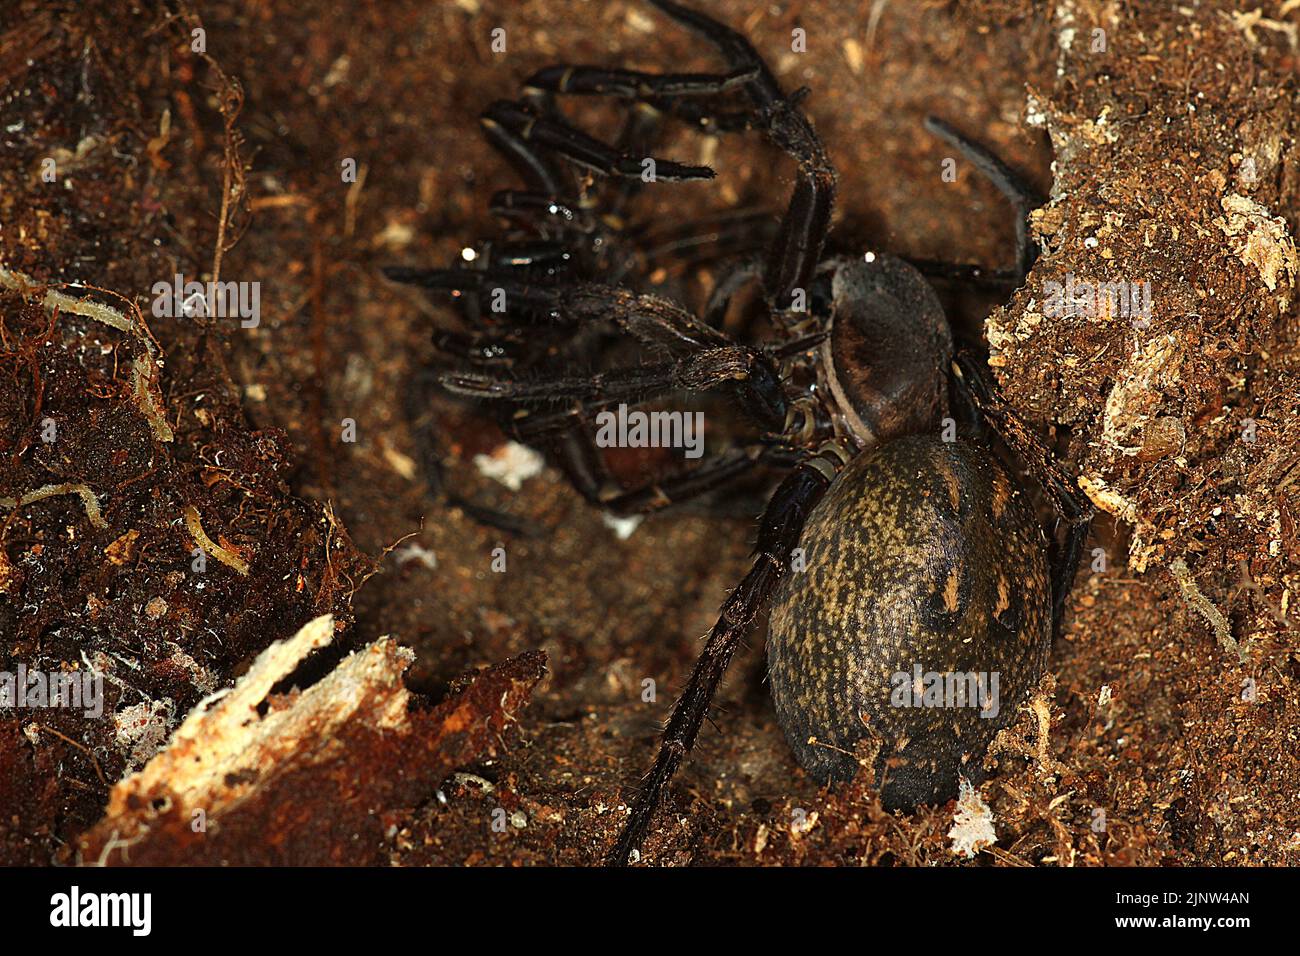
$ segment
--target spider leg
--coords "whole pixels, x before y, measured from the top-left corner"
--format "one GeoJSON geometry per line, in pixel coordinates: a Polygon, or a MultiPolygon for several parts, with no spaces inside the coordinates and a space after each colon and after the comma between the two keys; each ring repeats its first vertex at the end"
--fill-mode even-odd
{"type": "Polygon", "coordinates": [[[830,223],[836,187],[836,173],[823,144],[798,104],[803,92],[788,97],[755,49],[744,36],[709,17],[668,0],[651,0],[663,13],[712,42],[723,55],[734,73],[749,71],[752,75],[743,88],[761,121],[756,124],[797,163],[798,173],[795,189],[765,264],[763,285],[768,299],[780,308],[787,308],[793,289],[807,289],[818,263],[830,223]]]}
{"type": "Polygon", "coordinates": [[[432,333],[432,342],[436,350],[443,355],[478,368],[492,368],[509,369],[518,364],[531,362],[534,358],[546,352],[549,347],[561,345],[574,337],[574,329],[559,327],[548,327],[524,329],[503,326],[495,328],[483,328],[467,333],[436,326],[432,333]]]}
{"type": "Polygon", "coordinates": [[[787,409],[774,365],[762,351],[737,344],[698,350],[670,361],[615,369],[583,376],[557,376],[522,381],[470,372],[448,372],[439,376],[443,387],[454,393],[487,400],[508,400],[520,403],[580,402],[585,410],[627,401],[641,402],[674,391],[704,391],[732,383],[738,385],[745,408],[759,419],[779,429],[787,409]]]}
{"type": "MultiPolygon", "coordinates": [[[[571,268],[575,258],[571,243],[600,232],[611,246],[615,236],[626,227],[619,212],[644,184],[638,179],[618,179],[614,185],[610,211],[601,215],[599,224],[593,222],[584,209],[567,205],[546,194],[507,190],[494,194],[490,208],[494,214],[521,228],[537,233],[543,241],[509,243],[498,248],[515,260],[525,257],[544,262],[547,257],[571,268]]],[[[696,264],[719,258],[727,258],[765,246],[770,239],[766,210],[747,210],[737,213],[703,218],[663,235],[644,236],[644,249],[634,249],[621,257],[624,262],[604,268],[609,283],[616,283],[633,268],[649,271],[657,262],[670,257],[685,258],[696,264]],[[702,249],[707,255],[696,254],[702,249]]],[[[493,265],[507,266],[516,264],[503,256],[500,262],[493,258],[493,265]]],[[[619,147],[627,152],[638,153],[637,147],[619,147]]],[[[643,149],[646,140],[638,137],[643,149]]],[[[644,131],[634,135],[644,137],[644,131]]]]}
{"type": "Polygon", "coordinates": [[[789,559],[800,538],[808,514],[829,485],[839,462],[817,455],[804,460],[787,475],[771,498],[760,524],[754,564],[725,602],[683,693],[675,705],[663,735],[658,756],[646,782],[635,798],[630,816],[604,862],[611,867],[627,865],[631,852],[640,846],[664,792],[683,759],[692,749],[719,683],[742,637],[788,570],[789,559]]]}
{"type": "Polygon", "coordinates": [[[995,393],[979,359],[971,353],[963,351],[953,361],[953,372],[958,384],[988,426],[1004,439],[1028,469],[1052,501],[1058,516],[1058,525],[1065,523],[1064,544],[1058,544],[1054,534],[1052,569],[1053,595],[1053,634],[1059,634],[1066,602],[1077,572],[1077,566],[1090,530],[1094,509],[1087,497],[1077,490],[1052,453],[1004,400],[995,393]]]}
{"type": "MultiPolygon", "coordinates": [[[[741,345],[668,300],[592,283],[581,285],[562,293],[556,309],[560,320],[588,324],[598,321],[610,322],[643,344],[668,354],[674,361],[639,368],[617,369],[596,376],[517,383],[481,376],[446,381],[452,391],[525,402],[565,399],[577,400],[589,411],[621,401],[640,401],[679,389],[704,391],[728,384],[735,386],[743,409],[756,421],[768,428],[778,427],[787,412],[776,359],[764,350],[741,345]]],[[[533,434],[554,429],[564,413],[532,417],[528,428],[533,434]]]]}
{"type": "Polygon", "coordinates": [[[473,502],[448,488],[446,469],[437,449],[439,444],[434,433],[433,419],[428,400],[428,384],[430,376],[422,373],[404,392],[405,398],[403,403],[413,432],[429,490],[434,495],[442,498],[448,506],[458,508],[478,524],[498,530],[527,537],[539,537],[542,530],[532,521],[473,502]]]}
{"type": "Polygon", "coordinates": [[[491,197],[488,207],[491,213],[510,222],[530,227],[544,234],[553,233],[562,235],[571,232],[588,232],[591,228],[581,210],[561,201],[554,194],[521,190],[500,190],[491,197]]]}
{"type": "MultiPolygon", "coordinates": [[[[571,240],[584,238],[593,253],[601,237],[611,239],[624,229],[623,212],[644,185],[639,177],[615,177],[607,188],[610,195],[604,212],[596,213],[597,204],[594,196],[584,195],[574,204],[560,201],[555,195],[522,191],[504,191],[496,194],[491,201],[491,210],[503,218],[544,234],[553,233],[571,240]]],[[[628,115],[614,149],[620,155],[647,157],[660,125],[660,112],[647,104],[640,103],[628,115]]],[[[563,124],[563,118],[555,108],[553,97],[549,91],[526,87],[524,96],[532,109],[563,124]]]]}
{"type": "Polygon", "coordinates": [[[799,171],[794,190],[776,240],[769,251],[764,270],[764,289],[767,297],[778,309],[789,308],[794,289],[807,290],[819,261],[830,224],[836,186],[835,170],[821,142],[807,119],[792,101],[783,101],[774,105],[769,133],[775,142],[796,159],[799,171]]]}
{"type": "Polygon", "coordinates": [[[580,406],[565,413],[560,422],[559,433],[548,436],[544,430],[531,431],[521,426],[530,421],[526,417],[511,424],[517,440],[543,449],[565,475],[571,485],[591,504],[598,505],[616,484],[587,426],[587,420],[580,406]]]}
{"type": "Polygon", "coordinates": [[[429,290],[440,290],[458,294],[473,293],[481,308],[489,308],[498,293],[502,293],[511,310],[511,315],[516,318],[533,317],[552,319],[557,317],[560,292],[556,287],[525,279],[503,276],[496,272],[470,269],[429,269],[406,267],[384,267],[382,271],[392,281],[413,285],[429,290]],[[521,304],[523,309],[517,310],[513,307],[521,304]]]}
{"type": "Polygon", "coordinates": [[[753,129],[756,119],[752,112],[719,110],[712,104],[711,99],[738,89],[758,77],[759,66],[752,66],[724,74],[657,74],[592,66],[577,66],[558,64],[540,70],[525,82],[526,90],[578,95],[610,95],[637,100],[658,112],[671,113],[689,124],[731,131],[753,129]]]}
{"type": "Polygon", "coordinates": [[[726,75],[690,73],[676,74],[656,74],[623,69],[594,66],[556,64],[537,71],[525,83],[525,87],[559,93],[611,95],[644,100],[657,96],[699,96],[720,94],[738,88],[757,76],[754,69],[736,71],[726,75]]]}
{"type": "MultiPolygon", "coordinates": [[[[648,157],[661,129],[661,115],[659,111],[647,104],[639,103],[628,114],[616,142],[617,151],[625,155],[648,157]]],[[[611,183],[608,188],[607,210],[601,217],[601,221],[616,232],[621,232],[625,227],[624,217],[631,202],[643,189],[645,184],[640,177],[621,177],[611,183]]]]}
{"type": "Polygon", "coordinates": [[[752,109],[729,109],[708,97],[692,97],[674,98],[662,97],[651,97],[646,102],[662,113],[673,116],[687,125],[698,129],[708,134],[746,132],[764,127],[764,119],[752,109]]]}
{"type": "Polygon", "coordinates": [[[925,128],[957,149],[988,180],[995,186],[1012,205],[1016,213],[1016,267],[1021,281],[1027,275],[1037,256],[1038,250],[1029,235],[1027,215],[1044,200],[1013,170],[986,146],[967,137],[955,128],[941,119],[931,116],[925,119],[925,128]]]}
{"type": "MultiPolygon", "coordinates": [[[[391,279],[437,288],[468,292],[489,292],[493,287],[506,288],[508,298],[517,293],[531,305],[540,306],[546,318],[556,325],[588,325],[604,321],[629,334],[643,344],[677,356],[712,348],[723,348],[736,344],[724,334],[702,323],[690,313],[666,299],[648,294],[639,295],[625,288],[593,283],[582,283],[566,289],[550,286],[528,286],[518,283],[506,283],[488,273],[466,270],[428,270],[389,268],[384,271],[391,279]]],[[[529,316],[513,316],[526,322],[529,316]]]]}
{"type": "Polygon", "coordinates": [[[517,350],[520,343],[510,335],[497,336],[481,333],[465,334],[442,328],[435,328],[432,334],[433,345],[439,352],[478,367],[498,367],[509,368],[518,358],[517,350]]]}
{"type": "Polygon", "coordinates": [[[697,263],[723,259],[733,259],[737,256],[761,250],[771,242],[770,214],[765,210],[727,217],[718,217],[713,222],[706,219],[691,223],[688,228],[679,230],[671,237],[648,236],[646,241],[654,243],[640,255],[646,265],[670,256],[685,258],[697,263]]]}
{"type": "Polygon", "coordinates": [[[656,481],[635,488],[622,490],[616,495],[605,499],[600,503],[605,509],[619,516],[653,513],[721,488],[740,476],[747,474],[768,461],[762,448],[738,449],[723,453],[699,465],[675,472],[656,481]]]}
{"type": "Polygon", "coordinates": [[[721,275],[711,291],[704,310],[703,322],[712,327],[720,328],[724,325],[726,314],[733,298],[744,288],[762,276],[762,262],[753,258],[739,261],[721,275]]]}
{"type": "MultiPolygon", "coordinates": [[[[484,116],[525,142],[555,152],[577,165],[603,175],[640,178],[644,172],[643,163],[649,158],[624,153],[578,130],[562,120],[539,115],[527,104],[502,100],[491,104],[484,116]]],[[[713,179],[716,173],[709,167],[683,164],[660,158],[653,158],[655,179],[670,181],[713,179]]]]}
{"type": "Polygon", "coordinates": [[[696,124],[731,129],[759,128],[797,163],[796,186],[764,265],[763,281],[766,298],[778,308],[787,308],[794,288],[806,289],[816,269],[830,224],[837,175],[822,142],[798,104],[804,91],[787,97],[762,58],[744,36],[705,15],[666,0],[651,0],[663,13],[710,41],[725,57],[731,72],[721,75],[650,74],[585,67],[552,66],[534,75],[529,84],[546,92],[607,93],[640,99],[696,124]],[[696,101],[734,90],[743,92],[751,105],[747,112],[721,113],[696,101]]]}
{"type": "Polygon", "coordinates": [[[480,117],[480,125],[489,143],[500,152],[521,175],[532,192],[552,196],[562,195],[559,174],[548,159],[529,140],[510,124],[500,122],[490,109],[480,117]]]}
{"type": "Polygon", "coordinates": [[[653,513],[713,491],[765,464],[777,463],[781,459],[776,451],[764,446],[736,449],[709,458],[697,465],[677,470],[653,481],[629,488],[619,486],[610,474],[581,413],[576,411],[570,414],[567,427],[560,436],[546,444],[557,464],[587,501],[612,514],[623,517],[653,513]]]}
{"type": "Polygon", "coordinates": [[[545,238],[529,239],[518,238],[503,241],[499,240],[483,242],[479,247],[479,258],[482,264],[478,271],[487,272],[502,272],[516,278],[526,277],[552,279],[569,271],[573,263],[573,253],[570,246],[556,239],[545,238]]]}
{"type": "Polygon", "coordinates": [[[703,323],[688,311],[663,298],[647,294],[639,295],[625,288],[588,283],[566,292],[561,303],[561,313],[564,318],[584,322],[609,321],[645,345],[660,349],[671,355],[678,356],[709,348],[719,348],[735,345],[726,335],[703,323]]]}

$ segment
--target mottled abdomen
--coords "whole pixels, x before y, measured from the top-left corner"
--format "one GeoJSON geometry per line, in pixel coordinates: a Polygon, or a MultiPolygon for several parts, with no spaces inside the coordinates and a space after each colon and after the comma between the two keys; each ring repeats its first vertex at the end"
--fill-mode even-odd
{"type": "Polygon", "coordinates": [[[964,443],[910,435],[852,459],[811,514],[801,538],[807,568],[787,575],[775,597],[768,638],[769,673],[778,718],[801,766],[821,780],[846,780],[856,772],[855,745],[869,735],[880,742],[875,772],[886,808],[907,808],[956,796],[959,776],[980,780],[982,757],[995,734],[1014,719],[1015,711],[1041,676],[1051,638],[1050,588],[1044,536],[1027,501],[986,449],[964,443]]]}

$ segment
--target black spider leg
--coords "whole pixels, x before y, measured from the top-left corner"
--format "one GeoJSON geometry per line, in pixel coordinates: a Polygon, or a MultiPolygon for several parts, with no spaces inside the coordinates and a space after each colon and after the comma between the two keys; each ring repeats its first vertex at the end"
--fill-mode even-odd
{"type": "Polygon", "coordinates": [[[729,452],[633,489],[620,489],[612,480],[586,423],[592,412],[619,401],[638,402],[678,389],[699,391],[727,385],[736,386],[743,408],[764,427],[773,431],[781,425],[787,410],[778,378],[778,356],[735,343],[672,302],[653,295],[639,295],[625,288],[586,284],[563,293],[558,306],[562,321],[581,325],[605,321],[642,344],[668,356],[670,361],[583,377],[541,377],[532,382],[513,382],[484,375],[445,376],[444,383],[454,391],[489,392],[522,405],[510,422],[516,437],[525,443],[546,445],[575,486],[588,500],[616,513],[646,513],[714,490],[760,465],[773,462],[773,452],[757,448],[729,452]],[[554,399],[573,402],[558,411],[538,411],[529,406],[550,404],[554,399]]]}
{"type": "Polygon", "coordinates": [[[988,147],[967,137],[942,119],[929,115],[924,123],[926,129],[957,149],[1011,204],[1015,213],[1016,245],[1015,267],[1011,270],[998,270],[972,264],[958,264],[929,260],[908,260],[926,275],[990,287],[1016,286],[1022,284],[1037,258],[1038,250],[1029,233],[1028,217],[1045,200],[988,147]]]}
{"type": "Polygon", "coordinates": [[[507,400],[522,404],[580,403],[585,412],[624,402],[642,402],[676,391],[705,391],[736,383],[747,411],[778,429],[785,417],[786,404],[773,365],[763,352],[740,344],[700,350],[672,360],[576,376],[542,376],[532,380],[511,379],[474,372],[443,372],[439,379],[444,388],[456,394],[487,400],[507,400]]]}
{"type": "MultiPolygon", "coordinates": [[[[620,96],[634,100],[613,149],[624,157],[648,157],[661,128],[663,112],[672,112],[673,97],[696,97],[714,95],[734,90],[753,77],[753,71],[743,71],[727,76],[704,74],[661,75],[598,67],[556,65],[544,68],[525,81],[523,99],[547,116],[560,117],[553,102],[555,94],[587,94],[620,96]]],[[[644,237],[639,249],[615,258],[615,262],[601,270],[608,282],[617,283],[636,268],[648,272],[659,259],[710,249],[713,259],[754,248],[757,242],[766,243],[755,211],[747,211],[711,226],[706,220],[689,224],[671,238],[644,237]]],[[[626,231],[625,213],[632,199],[644,189],[645,183],[640,176],[622,176],[611,179],[598,221],[615,235],[626,231]]],[[[698,254],[691,257],[697,265],[704,260],[698,254]]]]}
{"type": "Polygon", "coordinates": [[[765,247],[764,237],[772,234],[766,217],[753,216],[728,222],[709,217],[693,221],[669,234],[644,234],[638,240],[641,247],[632,248],[619,265],[608,270],[602,277],[612,284],[622,283],[631,272],[657,279],[656,270],[677,262],[694,271],[721,261],[730,261],[736,257],[751,254],[765,247]]]}
{"type": "Polygon", "coordinates": [[[518,226],[534,230],[543,236],[563,236],[573,233],[590,231],[592,227],[583,209],[552,194],[526,190],[507,189],[494,193],[489,202],[489,210],[498,217],[518,226]]]}
{"type": "Polygon", "coordinates": [[[715,175],[712,168],[679,163],[658,157],[642,157],[624,153],[576,129],[561,119],[543,116],[527,103],[500,100],[492,104],[485,113],[487,117],[525,142],[552,151],[579,166],[607,176],[641,177],[644,170],[643,161],[653,158],[656,179],[669,181],[702,180],[712,179],[715,175]]]}
{"type": "Polygon", "coordinates": [[[742,87],[759,119],[755,125],[765,130],[770,138],[798,164],[795,189],[765,263],[762,287],[768,300],[779,309],[788,308],[793,289],[807,289],[819,260],[829,230],[836,188],[836,172],[819,137],[798,104],[806,90],[787,97],[762,58],[743,35],[706,16],[668,0],[650,0],[662,12],[712,42],[724,56],[733,72],[752,71],[753,77],[742,87]]]}
{"type": "MultiPolygon", "coordinates": [[[[661,129],[661,113],[647,104],[638,103],[628,114],[616,143],[617,150],[625,155],[640,156],[649,156],[661,129]]],[[[610,182],[602,220],[620,233],[626,229],[625,217],[633,199],[642,191],[645,184],[641,177],[621,177],[610,182]]]]}
{"type": "MultiPolygon", "coordinates": [[[[697,74],[683,74],[675,76],[658,76],[625,70],[612,70],[596,67],[568,67],[560,65],[544,68],[525,81],[523,98],[556,117],[560,116],[554,105],[555,93],[589,93],[625,95],[631,90],[640,90],[648,94],[656,92],[692,95],[693,91],[713,92],[725,90],[743,81],[744,77],[714,77],[697,74]]],[[[646,95],[629,112],[613,149],[622,156],[647,157],[661,127],[662,110],[656,104],[657,97],[646,95]]],[[[623,217],[629,202],[642,190],[644,183],[641,176],[621,176],[614,181],[602,217],[618,229],[624,228],[623,217]]]]}
{"type": "Polygon", "coordinates": [[[553,284],[547,284],[529,276],[514,277],[499,272],[465,269],[432,269],[396,266],[383,268],[384,275],[392,281],[416,286],[428,290],[440,290],[460,296],[472,295],[481,308],[491,309],[498,294],[504,295],[511,318],[515,320],[555,318],[559,293],[553,284]]]}
{"type": "Polygon", "coordinates": [[[510,379],[473,372],[444,373],[441,383],[451,391],[477,398],[505,400],[528,406],[578,403],[586,413],[618,402],[645,401],[673,391],[705,391],[728,385],[735,387],[743,409],[760,424],[777,431],[787,412],[777,367],[763,350],[738,344],[669,301],[651,295],[637,295],[625,289],[586,284],[572,290],[556,291],[553,302],[556,321],[585,325],[598,319],[610,322],[642,343],[669,354],[667,361],[576,376],[545,374],[531,380],[510,379]]]}
{"type": "Polygon", "coordinates": [[[509,369],[520,359],[524,345],[513,333],[504,331],[499,334],[476,332],[466,334],[439,327],[432,332],[433,346],[441,353],[477,368],[498,368],[509,369]]]}
{"type": "Polygon", "coordinates": [[[1058,534],[1053,534],[1052,578],[1053,636],[1059,635],[1066,601],[1075,579],[1078,564],[1090,530],[1094,509],[1087,497],[1077,490],[1052,453],[1004,400],[995,393],[978,357],[964,350],[954,360],[953,371],[965,392],[988,426],[1006,442],[1029,470],[1051,500],[1058,516],[1058,530],[1061,523],[1065,524],[1064,544],[1058,543],[1058,534]]]}
{"type": "Polygon", "coordinates": [[[612,476],[592,435],[589,416],[579,407],[561,415],[558,422],[545,423],[528,418],[515,431],[516,438],[526,444],[543,447],[572,485],[588,502],[619,517],[653,513],[712,492],[764,465],[779,461],[779,453],[762,446],[736,449],[707,458],[700,464],[681,469],[631,488],[621,486],[612,476]]]}
{"type": "Polygon", "coordinates": [[[679,470],[632,488],[618,487],[610,475],[591,436],[586,418],[575,412],[573,420],[582,427],[566,429],[548,445],[573,486],[591,503],[610,513],[620,517],[651,514],[713,492],[765,465],[784,464],[781,450],[762,446],[738,448],[712,456],[700,464],[679,470]]]}
{"type": "Polygon", "coordinates": [[[678,74],[654,74],[622,69],[593,66],[569,66],[560,64],[540,69],[524,83],[526,88],[563,93],[613,95],[631,99],[650,99],[657,96],[711,96],[737,89],[756,77],[757,71],[751,68],[724,75],[694,73],[678,74]]]}
{"type": "Polygon", "coordinates": [[[634,489],[627,489],[601,503],[603,507],[620,516],[653,513],[719,489],[763,465],[771,462],[767,449],[757,447],[735,449],[718,455],[702,464],[676,473],[634,489]]]}
{"type": "Polygon", "coordinates": [[[721,96],[739,89],[758,77],[758,69],[752,66],[725,74],[656,74],[594,66],[576,66],[557,64],[538,71],[524,83],[527,95],[556,93],[580,95],[610,95],[639,101],[658,113],[668,113],[692,125],[715,131],[737,132],[754,128],[758,120],[752,112],[719,110],[714,101],[721,96]]]}
{"type": "Polygon", "coordinates": [[[615,494],[616,483],[588,426],[590,418],[579,405],[566,411],[540,419],[524,410],[517,411],[511,420],[510,429],[517,441],[544,451],[549,459],[564,473],[570,485],[591,504],[601,506],[605,498],[615,494]]]}
{"type": "Polygon", "coordinates": [[[796,187],[764,263],[763,286],[767,300],[776,307],[787,308],[794,288],[806,289],[818,263],[830,224],[837,176],[823,145],[798,103],[805,90],[788,97],[754,47],[739,33],[709,17],[667,0],[651,0],[663,13],[710,41],[725,56],[730,72],[725,76],[685,77],[680,74],[630,74],[590,67],[552,67],[534,76],[530,83],[558,92],[609,93],[642,99],[703,126],[730,129],[754,128],[764,130],[771,140],[797,162],[796,187]],[[707,102],[695,109],[679,105],[722,92],[725,85],[743,93],[751,105],[748,113],[719,114],[707,102]]]}
{"type": "Polygon", "coordinates": [[[655,764],[632,805],[631,814],[605,861],[610,867],[627,865],[631,852],[640,846],[669,782],[695,742],[720,681],[740,641],[789,568],[789,560],[797,545],[809,512],[823,495],[843,460],[837,455],[819,455],[806,458],[785,477],[771,499],[760,522],[754,564],[735,590],[728,596],[684,691],[676,703],[667,724],[655,764]]]}
{"type": "Polygon", "coordinates": [[[486,138],[519,172],[532,193],[555,197],[563,195],[560,174],[547,156],[536,147],[541,144],[532,142],[513,121],[514,114],[505,122],[494,113],[495,103],[480,116],[480,124],[486,138]]]}

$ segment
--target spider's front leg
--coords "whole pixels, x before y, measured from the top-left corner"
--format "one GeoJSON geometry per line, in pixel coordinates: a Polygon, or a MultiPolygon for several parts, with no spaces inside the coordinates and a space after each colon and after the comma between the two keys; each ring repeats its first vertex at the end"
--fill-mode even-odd
{"type": "Polygon", "coordinates": [[[807,516],[825,492],[846,457],[840,449],[830,446],[796,466],[779,485],[761,519],[753,566],[723,604],[718,619],[667,724],[655,764],[632,805],[631,814],[605,861],[608,866],[625,866],[644,838],[667,786],[695,742],[721,678],[743,636],[789,570],[790,557],[798,544],[807,516]]]}

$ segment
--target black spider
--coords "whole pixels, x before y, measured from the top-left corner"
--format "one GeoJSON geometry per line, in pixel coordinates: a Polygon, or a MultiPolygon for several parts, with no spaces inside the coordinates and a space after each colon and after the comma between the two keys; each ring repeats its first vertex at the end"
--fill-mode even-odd
{"type": "MultiPolygon", "coordinates": [[[[865,763],[891,809],[951,798],[961,777],[979,779],[985,748],[1039,680],[1093,515],[1037,439],[994,394],[971,355],[957,356],[942,307],[922,273],[997,285],[1021,282],[1035,259],[1025,220],[1037,199],[1000,160],[937,119],[926,122],[998,187],[1017,212],[1017,266],[1008,272],[904,260],[883,253],[822,258],[836,186],[836,172],[800,104],[806,90],[787,96],[754,48],[738,32],[669,0],[651,0],[666,15],[710,40],[727,60],[727,74],[655,74],[587,66],[553,66],[531,76],[522,101],[494,103],[483,116],[486,133],[527,179],[528,189],[496,194],[491,207],[513,226],[502,240],[481,247],[473,261],[448,270],[389,269],[390,278],[456,294],[465,305],[469,333],[439,333],[435,343],[463,366],[440,377],[448,391],[499,404],[511,433],[546,450],[586,498],[617,513],[644,513],[718,489],[763,465],[787,469],[760,522],[754,565],[728,599],[665,729],[659,755],[607,860],[622,865],[644,836],[665,788],[697,737],[716,688],[745,630],[772,598],[767,657],[778,718],[801,765],[823,781],[849,778],[865,763]],[[742,259],[718,281],[703,319],[667,300],[617,284],[646,263],[628,248],[623,208],[640,186],[651,139],[665,114],[714,132],[759,130],[798,163],[795,190],[775,235],[766,236],[749,217],[712,226],[706,237],[734,254],[756,235],[768,241],[762,261],[742,259]],[[615,404],[727,388],[764,436],[657,482],[631,489],[614,485],[591,435],[590,416],[615,404]],[[636,103],[616,147],[573,129],[554,106],[554,94],[610,94],[636,103]],[[1033,473],[1066,525],[1064,540],[1048,543],[1025,496],[980,438],[991,426],[1033,473]],[[575,351],[611,325],[619,335],[659,351],[664,360],[585,374],[573,369],[575,351]],[[981,707],[916,705],[910,674],[983,675],[996,700],[969,684],[981,707]],[[774,337],[762,345],[739,341],[720,330],[731,297],[757,280],[774,337]],[[556,159],[621,184],[610,197],[586,188],[556,159]]],[[[709,179],[713,170],[653,158],[655,180],[709,179]]]]}

